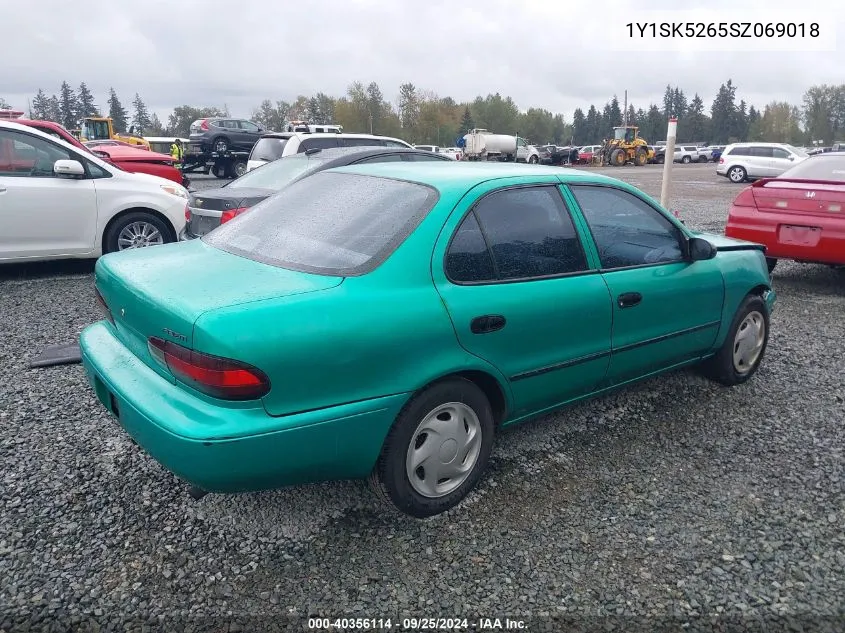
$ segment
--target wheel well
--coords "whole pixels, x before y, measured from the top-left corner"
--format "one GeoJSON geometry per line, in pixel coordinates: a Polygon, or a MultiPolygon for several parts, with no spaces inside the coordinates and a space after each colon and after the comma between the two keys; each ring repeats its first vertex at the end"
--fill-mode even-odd
{"type": "Polygon", "coordinates": [[[475,370],[467,370],[444,376],[440,380],[456,377],[463,378],[470,381],[480,388],[487,398],[492,410],[495,424],[497,427],[506,419],[507,413],[507,403],[501,386],[498,380],[486,372],[475,370]]]}
{"type": "Polygon", "coordinates": [[[762,298],[765,293],[770,290],[770,287],[764,284],[759,284],[753,288],[748,294],[751,295],[756,295],[762,298]]]}
{"type": "Polygon", "coordinates": [[[175,241],[177,237],[175,228],[169,219],[161,213],[155,210],[143,207],[134,207],[122,211],[116,215],[109,221],[104,229],[101,240],[101,251],[106,252],[106,238],[112,226],[121,218],[128,214],[135,212],[147,213],[154,216],[163,221],[171,233],[170,237],[175,241]]]}

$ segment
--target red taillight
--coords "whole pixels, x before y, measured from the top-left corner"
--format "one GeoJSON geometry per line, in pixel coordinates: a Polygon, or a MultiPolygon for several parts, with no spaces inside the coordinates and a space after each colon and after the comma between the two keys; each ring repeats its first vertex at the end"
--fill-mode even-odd
{"type": "Polygon", "coordinates": [[[719,164],[724,164],[725,162],[724,158],[721,158],[720,156],[719,160],[719,164]]]}
{"type": "Polygon", "coordinates": [[[220,223],[222,224],[231,220],[235,217],[243,213],[249,209],[249,207],[242,207],[233,209],[222,212],[220,223]]]}
{"type": "Polygon", "coordinates": [[[742,207],[756,207],[756,201],[754,196],[753,191],[751,186],[744,189],[737,197],[733,202],[733,206],[742,207]]]}
{"type": "Polygon", "coordinates": [[[190,208],[188,203],[186,203],[186,206],[184,212],[186,222],[190,222],[191,218],[191,213],[190,208]]]}
{"type": "Polygon", "coordinates": [[[201,130],[208,131],[209,129],[208,121],[204,119],[204,120],[201,121],[200,128],[201,130]]]}
{"type": "Polygon", "coordinates": [[[204,354],[156,337],[149,337],[148,348],[155,359],[166,365],[177,379],[212,397],[229,400],[251,400],[261,398],[269,392],[270,388],[269,378],[261,371],[240,361],[204,354]]]}
{"type": "Polygon", "coordinates": [[[104,317],[106,319],[113,324],[114,324],[113,316],[104,299],[98,289],[94,287],[95,293],[96,302],[104,317]]]}

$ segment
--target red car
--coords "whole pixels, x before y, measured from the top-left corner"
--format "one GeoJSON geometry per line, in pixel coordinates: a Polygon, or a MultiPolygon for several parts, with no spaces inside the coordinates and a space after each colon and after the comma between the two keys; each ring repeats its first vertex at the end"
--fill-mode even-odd
{"type": "Polygon", "coordinates": [[[741,192],[731,206],[725,232],[727,236],[755,242],[766,246],[766,253],[769,270],[773,270],[779,259],[790,259],[798,262],[845,266],[845,153],[827,153],[809,157],[777,177],[758,180],[741,192]]]}
{"type": "Polygon", "coordinates": [[[49,121],[24,119],[21,111],[0,110],[0,119],[12,120],[16,123],[32,127],[65,141],[80,150],[93,154],[119,168],[131,173],[145,173],[165,178],[187,187],[189,183],[180,170],[176,168],[174,159],[168,155],[130,146],[116,145],[106,145],[93,148],[88,148],[66,130],[62,125],[49,121]]]}

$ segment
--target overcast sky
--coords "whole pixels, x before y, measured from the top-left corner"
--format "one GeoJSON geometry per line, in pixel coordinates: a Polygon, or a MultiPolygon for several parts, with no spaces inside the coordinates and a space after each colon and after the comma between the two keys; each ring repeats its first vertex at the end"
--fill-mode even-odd
{"type": "Polygon", "coordinates": [[[542,107],[571,119],[574,108],[601,104],[628,89],[629,101],[638,107],[661,102],[666,83],[680,86],[689,96],[698,91],[708,106],[720,84],[732,77],[740,98],[759,106],[776,99],[799,103],[806,88],[817,83],[845,83],[842,62],[845,57],[845,4],[828,0],[745,0],[710,0],[706,2],[593,0],[585,3],[560,0],[310,0],[300,3],[277,0],[40,0],[25,10],[2,12],[3,61],[0,65],[0,96],[21,109],[39,87],[53,94],[66,79],[74,88],[85,80],[102,108],[111,85],[127,107],[136,91],[161,118],[179,104],[228,106],[234,116],[247,116],[263,98],[290,100],[321,91],[339,97],[351,81],[377,82],[388,100],[395,102],[399,85],[405,81],[460,101],[495,92],[511,96],[521,108],[542,107]],[[711,22],[764,21],[818,22],[821,37],[814,40],[631,39],[625,24],[653,20],[711,22]],[[701,8],[678,10],[687,5],[701,8]]]}

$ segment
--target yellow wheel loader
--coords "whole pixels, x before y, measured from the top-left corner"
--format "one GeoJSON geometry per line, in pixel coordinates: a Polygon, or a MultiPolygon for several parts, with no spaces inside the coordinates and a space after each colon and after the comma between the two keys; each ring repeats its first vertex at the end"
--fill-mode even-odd
{"type": "Polygon", "coordinates": [[[128,134],[119,134],[114,131],[112,119],[107,117],[86,117],[82,123],[79,138],[82,142],[97,140],[106,140],[110,139],[123,142],[132,145],[149,150],[150,146],[148,142],[140,136],[133,134],[133,127],[130,127],[128,134]]]}
{"type": "Polygon", "coordinates": [[[601,165],[622,166],[628,163],[632,163],[637,166],[646,165],[654,156],[654,150],[649,147],[646,140],[639,136],[639,128],[635,126],[621,126],[614,128],[614,138],[605,140],[599,153],[601,165]]]}

